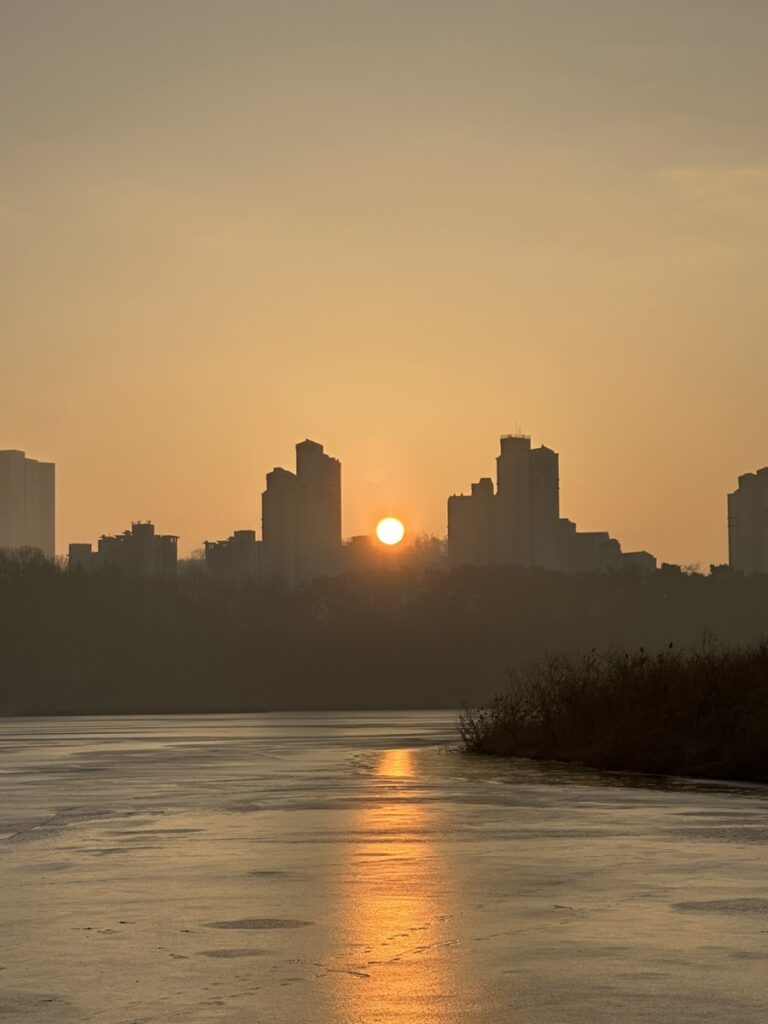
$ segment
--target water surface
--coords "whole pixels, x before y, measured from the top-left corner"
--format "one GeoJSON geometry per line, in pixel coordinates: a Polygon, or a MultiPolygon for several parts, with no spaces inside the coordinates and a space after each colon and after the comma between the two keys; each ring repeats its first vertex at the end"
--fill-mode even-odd
{"type": "Polygon", "coordinates": [[[453,713],[410,713],[0,720],[0,1021],[31,1022],[289,1024],[476,1024],[499,1021],[527,1024],[687,1024],[762,1024],[768,1017],[768,789],[658,782],[465,757],[454,751],[453,713]]]}

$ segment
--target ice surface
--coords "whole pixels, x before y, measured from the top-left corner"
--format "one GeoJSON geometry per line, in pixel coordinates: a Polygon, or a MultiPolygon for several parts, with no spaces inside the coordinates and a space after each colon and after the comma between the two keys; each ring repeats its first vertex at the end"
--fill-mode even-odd
{"type": "Polygon", "coordinates": [[[764,1024],[768,1017],[768,789],[757,787],[659,783],[552,767],[469,758],[443,746],[455,740],[451,713],[383,714],[0,720],[0,1022],[76,1024],[284,1024],[617,1024],[764,1024]]]}

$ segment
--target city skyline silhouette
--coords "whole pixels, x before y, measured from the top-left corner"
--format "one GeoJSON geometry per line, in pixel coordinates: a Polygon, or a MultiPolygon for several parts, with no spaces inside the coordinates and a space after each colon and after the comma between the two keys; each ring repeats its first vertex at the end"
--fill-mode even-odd
{"type": "Polygon", "coordinates": [[[765,274],[768,180],[764,150],[765,8],[744,0],[737,15],[719,3],[605,4],[601,0],[470,4],[353,5],[343,0],[293,5],[227,0],[224,14],[197,2],[115,5],[10,1],[4,5],[2,114],[11,127],[4,142],[3,229],[8,262],[2,283],[2,443],[54,461],[59,466],[62,544],[148,515],[180,534],[184,552],[251,522],[265,469],[290,462],[294,437],[317,436],[343,457],[348,475],[344,532],[364,534],[382,508],[395,509],[419,532],[444,532],[444,496],[493,471],[488,442],[516,425],[558,442],[564,508],[585,531],[609,527],[632,550],[648,547],[662,560],[707,564],[726,560],[721,499],[739,475],[764,465],[768,432],[765,274]]]}
{"type": "MultiPolygon", "coordinates": [[[[646,549],[626,551],[608,530],[584,531],[560,513],[560,454],[543,445],[532,449],[530,436],[518,431],[500,437],[501,453],[497,458],[497,483],[487,476],[472,484],[469,492],[448,496],[445,535],[417,534],[405,525],[406,549],[414,537],[443,544],[442,556],[427,561],[448,567],[505,565],[542,568],[560,572],[597,571],[631,567],[646,571],[658,568],[659,560],[646,549]]],[[[375,522],[364,534],[345,534],[342,528],[343,495],[340,460],[326,455],[323,445],[308,438],[296,444],[296,471],[276,467],[266,474],[266,488],[261,495],[260,537],[252,527],[234,529],[228,539],[207,539],[192,554],[201,553],[208,567],[228,575],[252,575],[287,592],[321,576],[333,576],[379,562],[373,551],[380,543],[375,522]]],[[[50,559],[55,554],[55,464],[38,462],[19,450],[0,450],[0,548],[37,548],[50,559]]],[[[727,563],[738,572],[768,572],[768,466],[739,476],[736,488],[727,494],[727,563]]],[[[100,532],[98,546],[80,539],[68,543],[69,566],[88,569],[106,565],[144,566],[143,571],[176,572],[179,535],[156,536],[154,522],[138,519],[121,535],[100,532]]]]}
{"type": "MultiPolygon", "coordinates": [[[[213,506],[209,488],[188,483],[189,501],[180,501],[176,475],[188,464],[188,453],[179,449],[173,466],[159,478],[152,472],[139,491],[128,493],[119,477],[117,490],[83,474],[84,458],[73,453],[63,466],[55,454],[60,444],[43,443],[44,457],[57,466],[59,502],[57,509],[57,553],[65,554],[69,544],[122,528],[133,519],[149,518],[173,528],[180,538],[180,555],[185,557],[204,546],[204,541],[227,535],[234,529],[257,529],[264,475],[279,462],[290,462],[290,454],[278,459],[268,452],[260,466],[253,457],[246,470],[233,471],[213,506]]],[[[602,530],[608,525],[611,533],[625,538],[626,548],[653,550],[661,561],[704,566],[728,561],[728,542],[722,526],[727,512],[723,495],[732,492],[740,475],[758,471],[766,463],[765,444],[756,446],[757,457],[751,464],[735,453],[721,475],[706,482],[696,504],[690,532],[677,527],[673,534],[661,529],[657,510],[665,496],[666,474],[654,475],[645,470],[632,477],[632,465],[620,465],[615,477],[623,495],[637,492],[637,507],[629,518],[608,495],[603,511],[594,497],[588,500],[588,481],[596,476],[609,477],[608,466],[598,466],[598,452],[590,452],[586,478],[575,477],[576,466],[584,466],[584,453],[557,442],[564,463],[560,491],[570,516],[588,530],[602,530]]],[[[382,516],[395,513],[407,523],[409,533],[446,537],[445,496],[461,493],[468,480],[494,475],[487,436],[479,446],[476,459],[464,471],[445,469],[444,461],[454,439],[443,437],[444,450],[437,450],[442,477],[450,481],[444,493],[435,495],[436,482],[429,472],[430,457],[419,466],[412,455],[404,467],[404,452],[389,450],[385,461],[377,462],[376,453],[384,450],[373,439],[371,464],[389,467],[385,470],[370,472],[366,460],[343,453],[347,481],[343,505],[343,534],[345,538],[371,533],[382,516]],[[422,481],[408,489],[408,478],[422,481]]],[[[139,449],[133,449],[130,465],[142,465],[139,449]]],[[[275,449],[290,452],[294,442],[284,442],[275,449]]],[[[676,506],[673,517],[676,521],[684,512],[676,506]]],[[[508,426],[494,436],[505,436],[508,426]]]]}

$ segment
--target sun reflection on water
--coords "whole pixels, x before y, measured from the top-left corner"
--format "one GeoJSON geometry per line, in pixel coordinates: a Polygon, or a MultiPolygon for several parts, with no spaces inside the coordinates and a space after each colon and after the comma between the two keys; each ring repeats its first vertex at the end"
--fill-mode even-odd
{"type": "Polygon", "coordinates": [[[374,774],[380,778],[410,778],[414,777],[413,754],[412,749],[391,749],[383,752],[380,756],[374,769],[374,774]]]}
{"type": "Polygon", "coordinates": [[[440,830],[439,813],[430,800],[419,777],[417,756],[409,748],[382,751],[373,769],[370,794],[353,825],[358,840],[351,845],[341,889],[344,898],[339,929],[341,944],[334,971],[333,994],[335,1018],[344,1024],[396,1024],[445,1024],[456,1019],[449,1010],[455,1004],[449,954],[454,943],[450,919],[450,889],[447,869],[434,841],[440,830]]]}

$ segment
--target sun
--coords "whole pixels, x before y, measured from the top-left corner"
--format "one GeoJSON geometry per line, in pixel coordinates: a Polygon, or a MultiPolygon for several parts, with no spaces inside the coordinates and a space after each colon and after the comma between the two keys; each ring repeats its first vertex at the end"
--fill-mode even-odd
{"type": "Polygon", "coordinates": [[[398,544],[403,540],[405,533],[405,528],[403,523],[398,519],[394,517],[387,517],[378,522],[376,529],[376,536],[381,543],[390,546],[394,546],[398,544]]]}

